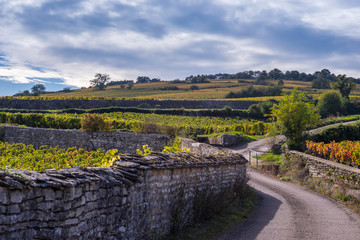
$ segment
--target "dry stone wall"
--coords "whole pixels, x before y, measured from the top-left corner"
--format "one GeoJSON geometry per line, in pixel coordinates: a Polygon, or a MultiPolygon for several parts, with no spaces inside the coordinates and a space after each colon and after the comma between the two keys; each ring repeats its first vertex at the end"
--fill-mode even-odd
{"type": "Polygon", "coordinates": [[[171,142],[169,136],[160,134],[146,134],[127,132],[122,132],[118,131],[114,132],[95,132],[93,133],[76,130],[63,130],[53,129],[33,128],[10,126],[4,125],[1,131],[2,141],[12,143],[17,143],[32,144],[35,148],[39,148],[40,146],[45,145],[53,147],[57,146],[61,148],[76,147],[88,150],[103,149],[103,150],[118,149],[120,153],[135,153],[137,149],[141,149],[143,145],[147,145],[156,151],[160,151],[171,142]]]}
{"type": "Polygon", "coordinates": [[[116,161],[111,168],[76,168],[38,172],[11,169],[7,172],[0,171],[0,239],[133,239],[156,239],[169,233],[181,230],[190,223],[208,217],[234,199],[236,195],[243,192],[246,182],[246,160],[239,155],[204,156],[182,153],[174,154],[155,153],[147,156],[127,155],[116,161]]]}
{"type": "Polygon", "coordinates": [[[321,184],[329,185],[335,185],[339,186],[344,189],[344,194],[352,195],[354,197],[360,200],[360,169],[352,167],[342,164],[334,162],[307,154],[301,152],[295,151],[291,151],[286,153],[284,157],[288,158],[292,158],[300,162],[304,163],[309,175],[310,181],[314,180],[321,184]],[[319,179],[321,181],[316,181],[319,179]]]}
{"type": "Polygon", "coordinates": [[[210,154],[214,154],[216,155],[222,153],[228,153],[232,151],[231,149],[221,148],[214,146],[211,145],[206,143],[202,143],[195,141],[191,139],[183,138],[181,138],[181,147],[184,151],[184,149],[188,149],[191,153],[199,154],[203,154],[207,155],[210,154]]]}

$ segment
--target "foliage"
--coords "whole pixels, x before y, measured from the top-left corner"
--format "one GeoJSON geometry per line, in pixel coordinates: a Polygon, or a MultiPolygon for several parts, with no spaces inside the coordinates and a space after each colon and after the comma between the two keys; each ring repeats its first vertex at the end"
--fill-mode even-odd
{"type": "Polygon", "coordinates": [[[35,84],[31,89],[32,94],[35,96],[37,96],[44,92],[46,88],[45,87],[43,84],[35,84]]]}
{"type": "Polygon", "coordinates": [[[330,80],[329,80],[325,78],[317,77],[319,78],[314,79],[312,82],[312,88],[321,89],[330,89],[330,80]]]}
{"type": "Polygon", "coordinates": [[[20,113],[0,112],[0,123],[6,123],[24,125],[30,127],[52,128],[59,129],[81,129],[81,119],[82,117],[76,114],[54,114],[46,113],[48,114],[36,113],[20,113]]]}
{"type": "Polygon", "coordinates": [[[138,149],[136,149],[136,154],[141,155],[148,155],[152,153],[154,151],[147,145],[143,145],[142,148],[142,150],[138,149]]]}
{"type": "Polygon", "coordinates": [[[95,78],[91,80],[90,81],[91,86],[97,88],[99,90],[104,90],[106,87],[107,82],[111,81],[110,80],[110,76],[107,74],[96,73],[95,76],[95,78]]]}
{"type": "Polygon", "coordinates": [[[265,101],[255,104],[251,105],[248,110],[251,117],[264,117],[267,115],[271,114],[271,109],[276,102],[276,101],[271,99],[266,101],[265,101]]]}
{"type": "Polygon", "coordinates": [[[332,86],[333,89],[337,89],[339,90],[342,97],[345,98],[349,99],[349,96],[352,90],[353,90],[356,88],[356,84],[353,82],[352,78],[346,78],[346,75],[339,75],[337,80],[332,86]]]}
{"type": "Polygon", "coordinates": [[[267,162],[273,162],[278,164],[282,164],[283,163],[282,160],[282,155],[277,153],[269,152],[266,153],[260,156],[260,160],[267,162]]]}
{"type": "Polygon", "coordinates": [[[343,111],[343,103],[341,98],[339,94],[335,92],[325,92],[320,96],[318,104],[319,110],[322,117],[327,117],[331,115],[335,115],[333,116],[340,115],[343,111]]]}
{"type": "Polygon", "coordinates": [[[347,140],[355,141],[360,140],[360,122],[352,123],[354,124],[344,125],[340,124],[340,125],[327,128],[320,132],[321,133],[311,135],[310,138],[312,141],[329,143],[332,141],[338,141],[336,142],[347,140]]]}
{"type": "Polygon", "coordinates": [[[286,136],[288,144],[290,149],[301,149],[305,143],[305,130],[314,125],[319,121],[320,115],[316,111],[315,106],[308,102],[303,101],[304,93],[298,93],[296,89],[294,89],[291,95],[286,95],[283,101],[273,107],[272,112],[273,116],[276,120],[276,123],[282,133],[286,136]]]}
{"type": "Polygon", "coordinates": [[[333,141],[327,144],[323,142],[319,142],[319,143],[311,141],[307,141],[306,145],[309,153],[313,155],[321,157],[330,160],[340,163],[342,163],[353,166],[360,166],[360,141],[344,141],[337,143],[333,141]]]}
{"type": "Polygon", "coordinates": [[[31,94],[29,90],[24,90],[23,92],[19,92],[13,95],[14,97],[29,96],[33,96],[32,92],[31,94]]]}
{"type": "Polygon", "coordinates": [[[173,140],[173,141],[171,145],[169,146],[165,146],[162,152],[169,153],[187,152],[190,152],[190,149],[184,148],[186,149],[182,149],[181,146],[181,138],[177,137],[173,140]]]}
{"type": "Polygon", "coordinates": [[[264,87],[255,87],[251,86],[237,93],[231,92],[227,94],[226,94],[225,98],[237,98],[250,97],[269,96],[280,96],[282,92],[281,87],[276,86],[264,87]]]}
{"type": "MultiPolygon", "coordinates": [[[[129,130],[137,132],[148,132],[165,133],[171,128],[174,135],[189,137],[197,135],[217,133],[233,131],[242,132],[249,135],[265,135],[268,131],[270,124],[259,121],[241,120],[237,118],[202,117],[164,115],[154,114],[147,114],[127,112],[114,112],[101,114],[108,121],[112,121],[112,128],[116,130],[129,130]]],[[[7,123],[18,124],[33,127],[64,129],[81,129],[81,120],[89,114],[64,114],[20,113],[0,112],[0,123],[7,123]]]]}
{"type": "Polygon", "coordinates": [[[102,115],[94,113],[95,114],[88,114],[84,116],[81,120],[81,129],[85,131],[91,132],[102,131],[108,131],[112,129],[112,122],[105,119],[102,115]]]}
{"type": "Polygon", "coordinates": [[[191,85],[190,88],[190,90],[199,90],[199,87],[196,85],[191,85]]]}
{"type": "Polygon", "coordinates": [[[38,149],[34,149],[33,145],[27,145],[20,143],[14,144],[10,144],[6,142],[0,142],[0,166],[10,168],[25,169],[37,171],[43,171],[47,169],[60,169],[66,167],[72,167],[76,166],[85,167],[107,167],[111,165],[113,159],[119,155],[117,149],[110,150],[106,152],[100,149],[93,151],[86,151],[81,148],[75,148],[61,149],[57,147],[53,148],[52,147],[42,146],[38,149]]]}

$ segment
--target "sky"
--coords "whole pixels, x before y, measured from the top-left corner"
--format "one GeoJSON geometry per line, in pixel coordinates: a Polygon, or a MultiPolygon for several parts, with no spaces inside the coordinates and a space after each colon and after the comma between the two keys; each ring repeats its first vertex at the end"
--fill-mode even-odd
{"type": "Polygon", "coordinates": [[[270,70],[277,68],[283,71],[290,70],[312,73],[325,68],[336,74],[344,74],[356,78],[360,78],[360,1],[355,0],[198,0],[0,0],[0,96],[11,95],[24,90],[29,90],[34,84],[41,83],[50,91],[60,90],[66,87],[76,88],[89,86],[96,73],[108,73],[113,81],[134,80],[139,76],[158,77],[164,80],[183,79],[187,76],[201,74],[234,73],[250,70],[270,70]]]}

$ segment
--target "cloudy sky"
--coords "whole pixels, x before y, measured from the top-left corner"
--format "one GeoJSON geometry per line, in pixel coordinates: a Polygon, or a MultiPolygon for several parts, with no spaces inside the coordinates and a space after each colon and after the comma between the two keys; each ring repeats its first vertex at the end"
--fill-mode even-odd
{"type": "Polygon", "coordinates": [[[140,76],[158,77],[165,80],[183,79],[187,76],[198,74],[231,73],[249,70],[270,70],[276,67],[283,71],[296,70],[312,73],[325,68],[336,74],[346,74],[353,77],[360,77],[360,0],[278,0],[274,1],[262,0],[0,0],[0,95],[10,95],[30,88],[35,83],[42,83],[50,90],[59,90],[69,86],[77,87],[89,86],[89,81],[97,72],[110,74],[112,80],[135,79],[140,76]]]}

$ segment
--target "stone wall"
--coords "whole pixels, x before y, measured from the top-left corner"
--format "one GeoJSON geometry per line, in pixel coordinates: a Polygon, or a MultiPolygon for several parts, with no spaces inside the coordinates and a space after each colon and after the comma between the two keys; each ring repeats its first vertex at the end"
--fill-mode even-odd
{"type": "Polygon", "coordinates": [[[209,138],[209,143],[212,145],[217,145],[225,147],[230,146],[234,146],[232,145],[238,144],[242,142],[245,142],[243,138],[241,136],[233,134],[223,134],[219,137],[215,137],[215,136],[209,138]]]}
{"type": "Polygon", "coordinates": [[[39,148],[40,146],[45,145],[53,147],[57,146],[61,148],[75,147],[82,148],[89,150],[101,149],[105,150],[114,149],[118,149],[120,153],[135,153],[137,149],[142,149],[142,145],[147,145],[156,151],[160,151],[171,142],[169,136],[160,134],[145,134],[129,132],[112,131],[108,132],[94,132],[94,133],[75,130],[63,130],[53,129],[33,128],[10,126],[4,125],[1,131],[2,141],[12,143],[17,143],[32,144],[35,148],[39,148]]]}
{"type": "Polygon", "coordinates": [[[172,232],[179,231],[192,222],[208,217],[234,199],[236,195],[243,192],[246,182],[246,160],[239,155],[203,156],[183,153],[175,154],[156,153],[146,156],[135,156],[129,155],[123,156],[121,160],[115,161],[112,168],[76,168],[38,172],[11,169],[7,172],[0,171],[0,239],[132,239],[156,239],[172,232]]]}
{"type": "Polygon", "coordinates": [[[287,158],[292,158],[296,160],[305,164],[305,168],[307,169],[310,180],[311,181],[319,179],[319,183],[323,185],[335,185],[339,186],[344,189],[344,194],[351,195],[356,198],[360,200],[360,169],[352,167],[342,164],[334,162],[307,154],[301,152],[295,151],[290,151],[284,156],[287,158]]]}
{"type": "Polygon", "coordinates": [[[226,100],[222,101],[212,100],[146,100],[33,100],[11,99],[0,99],[0,108],[25,109],[62,109],[75,108],[86,109],[108,107],[118,106],[121,107],[155,108],[167,108],[165,109],[174,108],[197,109],[212,109],[216,108],[220,109],[228,106],[234,109],[248,109],[250,105],[258,103],[258,101],[238,101],[226,100]]]}
{"type": "Polygon", "coordinates": [[[195,141],[191,139],[183,138],[181,138],[181,147],[183,150],[188,148],[191,153],[200,154],[206,154],[204,155],[212,154],[227,153],[231,152],[231,149],[221,148],[214,146],[211,145],[206,143],[202,143],[195,141]]]}

